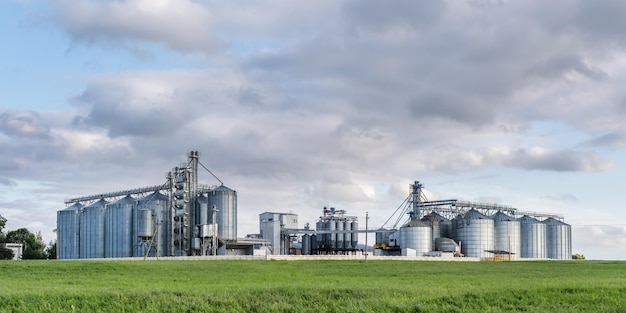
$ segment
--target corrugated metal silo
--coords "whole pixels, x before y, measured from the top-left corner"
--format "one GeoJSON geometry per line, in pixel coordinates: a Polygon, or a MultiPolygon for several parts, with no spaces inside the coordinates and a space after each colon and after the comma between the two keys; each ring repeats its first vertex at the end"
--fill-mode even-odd
{"type": "Polygon", "coordinates": [[[521,258],[547,258],[546,239],[546,225],[536,219],[526,215],[525,215],[519,219],[521,232],[521,258]]]}
{"type": "Polygon", "coordinates": [[[358,221],[355,220],[351,222],[351,245],[353,249],[356,249],[357,248],[358,240],[358,221]]]}
{"type": "Polygon", "coordinates": [[[337,220],[335,221],[336,225],[337,234],[336,239],[337,237],[337,243],[336,248],[339,249],[343,249],[344,247],[344,222],[341,220],[337,220]]]}
{"type": "Polygon", "coordinates": [[[418,220],[414,220],[399,229],[399,244],[402,249],[406,248],[415,250],[417,256],[422,256],[432,250],[431,226],[418,220]]]}
{"type": "Polygon", "coordinates": [[[302,237],[302,246],[301,251],[302,255],[310,255],[311,253],[311,236],[307,234],[304,234],[302,237]]]}
{"type": "Polygon", "coordinates": [[[105,258],[117,258],[132,257],[133,253],[132,223],[133,211],[137,200],[130,196],[127,196],[113,203],[107,204],[105,217],[105,258]]]}
{"type": "Polygon", "coordinates": [[[102,199],[84,208],[80,216],[80,246],[79,255],[81,259],[86,258],[105,258],[105,219],[106,205],[108,202],[102,199]]]}
{"type": "Polygon", "coordinates": [[[212,220],[208,220],[211,213],[211,212],[208,211],[212,209],[208,207],[208,199],[209,198],[204,195],[202,195],[196,198],[197,204],[197,208],[198,212],[196,215],[198,219],[197,218],[196,224],[212,224],[212,220]]]}
{"type": "Polygon", "coordinates": [[[436,212],[432,212],[421,218],[421,221],[429,225],[430,225],[432,234],[433,246],[435,248],[435,242],[436,238],[444,237],[448,237],[450,234],[451,225],[451,221],[447,219],[436,212]]]}
{"type": "Polygon", "coordinates": [[[571,259],[572,255],[571,240],[571,226],[563,222],[553,218],[549,218],[543,221],[546,226],[546,237],[547,257],[551,259],[559,259],[564,260],[571,259]]]}
{"type": "Polygon", "coordinates": [[[58,239],[57,243],[58,251],[58,259],[78,259],[80,256],[79,252],[80,248],[80,218],[81,210],[84,206],[79,203],[75,203],[75,204],[57,212],[57,229],[58,239]]]}
{"type": "Polygon", "coordinates": [[[465,256],[482,258],[493,257],[493,253],[485,252],[485,250],[494,250],[494,221],[490,218],[474,209],[471,209],[464,214],[463,218],[456,220],[456,234],[461,247],[461,251],[465,256]]]}
{"type": "Polygon", "coordinates": [[[520,257],[521,242],[520,227],[520,222],[514,218],[505,214],[500,211],[491,216],[494,221],[494,250],[510,252],[510,258],[515,259],[520,257]]]}
{"type": "Polygon", "coordinates": [[[456,217],[451,220],[450,237],[448,237],[454,240],[454,241],[459,242],[459,238],[457,229],[457,225],[460,223],[463,218],[462,215],[457,215],[456,217]]]}
{"type": "MultiPolygon", "coordinates": [[[[316,235],[317,246],[318,248],[322,248],[325,247],[326,243],[325,241],[326,239],[326,234],[318,233],[316,235]]],[[[324,221],[320,220],[319,219],[316,223],[316,231],[324,231],[325,229],[325,225],[324,221]]]]}
{"type": "Polygon", "coordinates": [[[351,222],[350,220],[346,220],[345,222],[344,220],[344,248],[347,249],[351,249],[353,248],[351,244],[351,234],[352,236],[351,227],[351,222]]]}
{"type": "Polygon", "coordinates": [[[457,243],[453,240],[449,238],[444,237],[440,237],[435,240],[436,245],[435,247],[436,251],[449,252],[457,252],[459,251],[459,247],[457,243]]]}
{"type": "Polygon", "coordinates": [[[333,232],[336,230],[336,224],[334,220],[329,220],[327,221],[326,222],[326,226],[327,230],[331,231],[331,233],[327,234],[327,247],[330,249],[335,249],[337,240],[336,241],[337,234],[333,232]]]}
{"type": "MultiPolygon", "coordinates": [[[[215,205],[218,211],[216,221],[218,225],[218,237],[225,240],[237,240],[237,192],[223,185],[211,190],[208,194],[208,206],[209,210],[215,205]]],[[[211,215],[208,216],[211,220],[211,215]]]]}
{"type": "Polygon", "coordinates": [[[389,245],[389,241],[390,233],[391,232],[385,231],[384,232],[382,228],[381,231],[376,231],[375,236],[375,242],[376,244],[380,244],[389,245]]]}
{"type": "Polygon", "coordinates": [[[156,256],[155,252],[158,251],[158,256],[168,256],[171,237],[171,220],[169,202],[169,197],[159,192],[155,192],[138,200],[133,215],[133,233],[132,237],[133,247],[133,255],[139,257],[145,256],[147,247],[145,243],[145,238],[140,238],[140,231],[144,226],[147,221],[140,216],[142,210],[150,210],[152,213],[152,225],[151,234],[157,233],[157,235],[153,242],[153,246],[150,251],[156,251],[150,254],[150,256],[156,256]]]}

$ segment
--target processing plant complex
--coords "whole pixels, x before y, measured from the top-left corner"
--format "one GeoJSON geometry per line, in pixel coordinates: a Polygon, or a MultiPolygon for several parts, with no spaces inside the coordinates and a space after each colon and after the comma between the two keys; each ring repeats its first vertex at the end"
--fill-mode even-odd
{"type": "Polygon", "coordinates": [[[199,160],[199,152],[191,151],[187,161],[167,172],[165,184],[74,198],[65,201],[67,207],[57,212],[58,259],[77,259],[225,255],[356,255],[365,253],[367,242],[363,246],[358,243],[359,234],[375,233],[374,254],[383,256],[499,258],[516,259],[571,259],[571,226],[563,222],[563,215],[522,211],[503,205],[451,200],[428,201],[422,192],[423,186],[418,180],[409,186],[409,195],[384,225],[370,229],[366,225],[360,229],[358,217],[348,215],[345,210],[325,207],[312,230],[308,223],[301,229],[298,224],[298,217],[295,213],[264,212],[259,215],[259,233],[237,239],[237,192],[223,185],[207,185],[198,183],[198,170],[200,166],[221,182],[199,160]]]}

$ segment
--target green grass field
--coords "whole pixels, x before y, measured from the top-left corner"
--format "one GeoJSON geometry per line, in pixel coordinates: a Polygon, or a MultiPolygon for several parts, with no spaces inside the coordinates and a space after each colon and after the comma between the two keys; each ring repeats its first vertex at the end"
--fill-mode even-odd
{"type": "Polygon", "coordinates": [[[0,312],[512,312],[626,312],[626,262],[592,261],[470,262],[388,261],[255,261],[6,261],[0,262],[0,312]]]}

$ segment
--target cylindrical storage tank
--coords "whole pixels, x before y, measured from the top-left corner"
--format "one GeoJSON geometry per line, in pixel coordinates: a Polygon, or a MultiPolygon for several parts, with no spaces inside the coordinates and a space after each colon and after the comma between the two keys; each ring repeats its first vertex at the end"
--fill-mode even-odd
{"type": "Polygon", "coordinates": [[[389,245],[389,238],[390,232],[379,229],[382,231],[376,231],[375,234],[375,243],[381,245],[379,244],[389,245]]]}
{"type": "Polygon", "coordinates": [[[435,251],[450,252],[457,252],[460,250],[458,244],[453,240],[449,238],[444,237],[440,237],[435,240],[436,245],[435,249],[437,250],[435,251]]]}
{"type": "Polygon", "coordinates": [[[145,208],[138,210],[139,214],[138,213],[137,227],[138,237],[143,239],[148,240],[153,236],[154,231],[153,212],[149,209],[145,208]]]}
{"type": "Polygon", "coordinates": [[[358,241],[358,222],[359,221],[355,220],[351,222],[351,243],[352,249],[357,249],[358,241]]]}
{"type": "Polygon", "coordinates": [[[172,218],[169,203],[169,196],[156,192],[138,200],[133,213],[133,233],[132,237],[133,251],[133,256],[141,257],[145,256],[148,246],[145,237],[140,237],[139,230],[148,222],[140,217],[140,211],[149,209],[152,213],[152,229],[143,229],[150,232],[150,236],[156,232],[156,237],[154,238],[149,256],[156,256],[158,251],[158,256],[165,256],[170,255],[168,249],[171,245],[172,236],[171,234],[172,218]]]}
{"type": "Polygon", "coordinates": [[[329,220],[325,223],[327,224],[327,229],[331,232],[328,237],[329,237],[329,241],[327,242],[329,250],[330,249],[335,249],[336,247],[337,239],[336,241],[337,235],[334,231],[336,230],[336,224],[334,220],[329,220]]]}
{"type": "Polygon", "coordinates": [[[311,253],[311,236],[307,234],[304,234],[302,237],[302,243],[301,254],[304,255],[310,255],[311,253]]]}
{"type": "Polygon", "coordinates": [[[336,235],[337,240],[336,249],[340,250],[344,249],[344,221],[340,220],[336,220],[335,223],[336,224],[337,236],[336,235]]]}
{"type": "Polygon", "coordinates": [[[351,223],[353,223],[349,220],[345,220],[347,221],[344,221],[344,248],[347,249],[352,249],[353,247],[351,244],[351,238],[352,234],[351,229],[351,223]]]}
{"type": "Polygon", "coordinates": [[[431,226],[432,237],[433,241],[433,247],[436,247],[435,242],[436,238],[444,237],[448,237],[450,233],[451,221],[447,219],[436,212],[432,212],[421,218],[421,221],[431,226]]]}
{"type": "MultiPolygon", "coordinates": [[[[211,190],[208,194],[208,205],[209,213],[212,214],[212,208],[215,204],[217,211],[216,221],[218,225],[218,237],[223,240],[237,240],[237,192],[223,185],[211,190]]],[[[212,218],[210,214],[208,218],[212,218]]],[[[212,220],[208,223],[211,224],[212,220]]]]}
{"type": "Polygon", "coordinates": [[[105,244],[105,216],[107,201],[102,199],[84,208],[80,216],[80,246],[79,255],[81,259],[86,258],[104,258],[105,256],[104,250],[105,244]]]}
{"type": "Polygon", "coordinates": [[[311,254],[313,254],[314,250],[317,250],[319,248],[318,243],[317,236],[319,236],[319,234],[312,234],[310,239],[311,245],[311,254]]]}
{"type": "Polygon", "coordinates": [[[461,219],[457,219],[456,224],[456,234],[461,247],[461,251],[465,256],[470,257],[486,258],[493,257],[493,253],[486,252],[486,250],[494,250],[494,221],[490,218],[474,209],[470,209],[461,219]]]}
{"type": "Polygon", "coordinates": [[[209,198],[204,195],[200,195],[202,196],[197,197],[196,202],[197,200],[197,223],[198,225],[205,224],[211,224],[212,222],[209,218],[210,215],[208,203],[208,199],[209,198]]]}
{"type": "MultiPolygon", "coordinates": [[[[316,235],[317,247],[319,248],[317,249],[325,247],[326,243],[325,241],[326,239],[326,234],[318,233],[316,235]]],[[[325,225],[324,221],[320,220],[319,219],[316,223],[316,231],[324,231],[325,229],[325,225]]]]}
{"type": "Polygon", "coordinates": [[[551,259],[559,259],[564,260],[571,259],[572,255],[571,240],[571,226],[563,222],[553,218],[549,218],[543,221],[546,226],[546,237],[547,257],[551,259]]]}
{"type": "Polygon", "coordinates": [[[525,215],[517,220],[520,222],[521,244],[520,258],[547,258],[546,239],[546,225],[536,219],[526,215],[525,215]]]}
{"type": "Polygon", "coordinates": [[[406,225],[400,228],[399,240],[399,244],[402,249],[411,249],[415,250],[417,256],[422,256],[432,251],[432,237],[431,229],[429,225],[417,220],[413,220],[406,225]]]}
{"type": "Polygon", "coordinates": [[[505,214],[500,211],[491,216],[494,221],[494,250],[502,252],[510,252],[510,254],[505,254],[501,255],[512,259],[516,259],[520,257],[521,245],[520,222],[514,218],[505,214]]]}
{"type": "Polygon", "coordinates": [[[458,215],[453,219],[451,220],[450,235],[449,239],[450,238],[457,242],[458,243],[459,242],[459,238],[457,229],[457,225],[460,223],[463,218],[462,215],[458,215]]]}
{"type": "Polygon", "coordinates": [[[79,203],[75,203],[75,204],[57,212],[57,235],[58,259],[78,259],[80,256],[79,252],[80,248],[80,218],[81,210],[84,206],[79,203]]]}
{"type": "Polygon", "coordinates": [[[119,200],[106,206],[105,243],[105,258],[114,258],[133,257],[132,223],[133,209],[136,204],[136,200],[130,196],[127,196],[119,200]]]}

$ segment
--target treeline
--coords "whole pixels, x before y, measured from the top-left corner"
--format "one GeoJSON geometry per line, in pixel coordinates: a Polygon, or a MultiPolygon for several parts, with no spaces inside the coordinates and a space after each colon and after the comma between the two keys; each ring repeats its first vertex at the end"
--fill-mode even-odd
{"type": "Polygon", "coordinates": [[[0,260],[8,260],[13,259],[14,255],[12,250],[5,247],[5,243],[19,243],[23,245],[22,259],[56,259],[56,242],[51,242],[47,247],[43,240],[40,233],[35,234],[31,232],[26,228],[22,228],[4,233],[7,220],[0,215],[0,260]]]}

